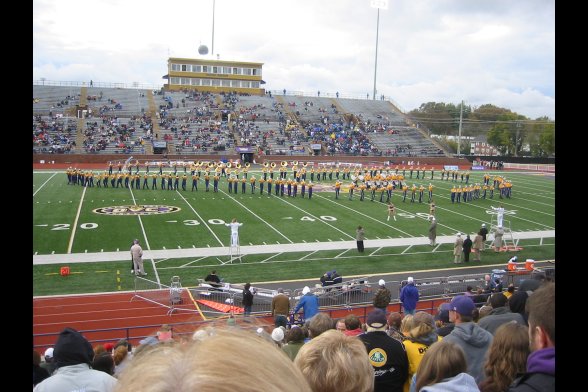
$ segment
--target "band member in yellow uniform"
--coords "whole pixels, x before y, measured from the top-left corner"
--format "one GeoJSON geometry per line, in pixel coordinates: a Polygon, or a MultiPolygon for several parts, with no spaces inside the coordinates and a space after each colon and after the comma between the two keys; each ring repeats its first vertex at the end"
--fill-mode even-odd
{"type": "Polygon", "coordinates": [[[198,185],[199,177],[194,171],[194,174],[192,176],[192,186],[191,191],[195,191],[194,190],[198,191],[198,185]]]}
{"type": "Polygon", "coordinates": [[[434,187],[431,182],[428,186],[428,201],[430,204],[433,198],[433,189],[434,187]]]}
{"type": "Polygon", "coordinates": [[[300,184],[301,186],[301,197],[304,198],[306,189],[306,184],[305,180],[302,180],[300,184]]]}
{"type": "Polygon", "coordinates": [[[250,179],[251,193],[253,194],[255,193],[256,181],[255,176],[252,176],[250,179]]]}
{"type": "Polygon", "coordinates": [[[417,188],[416,184],[412,184],[414,185],[411,188],[411,203],[414,203],[416,195],[417,188]]]}
{"type": "Polygon", "coordinates": [[[419,201],[417,202],[422,203],[422,201],[424,193],[425,187],[421,184],[418,189],[419,191],[419,201]]]}
{"type": "Polygon", "coordinates": [[[264,187],[264,183],[267,181],[263,179],[265,178],[261,178],[259,179],[260,195],[263,195],[264,187]]]}
{"type": "Polygon", "coordinates": [[[340,191],[341,183],[338,179],[335,184],[335,198],[338,199],[340,191]]]}
{"type": "Polygon", "coordinates": [[[204,177],[205,183],[205,192],[209,192],[209,188],[210,178],[209,172],[206,172],[204,177]]]}
{"type": "Polygon", "coordinates": [[[240,180],[241,182],[241,192],[242,194],[246,193],[246,182],[247,180],[245,176],[240,180]]]}
{"type": "Polygon", "coordinates": [[[356,183],[352,182],[351,183],[349,186],[349,200],[352,200],[354,190],[355,186],[355,184],[356,183]]]}
{"type": "Polygon", "coordinates": [[[218,186],[220,178],[218,171],[217,173],[216,171],[213,177],[213,192],[218,192],[218,186]]]}

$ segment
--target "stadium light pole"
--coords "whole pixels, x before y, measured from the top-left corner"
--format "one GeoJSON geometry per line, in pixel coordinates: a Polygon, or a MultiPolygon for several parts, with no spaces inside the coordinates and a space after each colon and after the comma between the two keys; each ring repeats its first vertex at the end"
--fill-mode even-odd
{"type": "Polygon", "coordinates": [[[376,92],[376,87],[377,65],[378,46],[379,30],[379,13],[380,9],[388,9],[388,0],[371,0],[370,4],[372,8],[377,8],[377,22],[376,35],[375,56],[374,75],[373,96],[373,100],[375,100],[376,92]]]}
{"type": "Polygon", "coordinates": [[[213,0],[212,20],[212,40],[211,51],[211,55],[215,54],[214,53],[214,35],[215,17],[215,0],[213,0]]]}

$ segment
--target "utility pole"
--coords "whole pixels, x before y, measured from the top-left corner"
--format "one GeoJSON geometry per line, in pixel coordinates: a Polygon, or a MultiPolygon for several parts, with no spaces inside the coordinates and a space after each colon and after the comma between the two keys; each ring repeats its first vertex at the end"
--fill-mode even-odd
{"type": "Polygon", "coordinates": [[[460,117],[459,124],[458,137],[457,148],[457,152],[458,158],[460,155],[461,135],[462,131],[462,127],[463,111],[463,100],[461,101],[460,110],[460,117]]]}

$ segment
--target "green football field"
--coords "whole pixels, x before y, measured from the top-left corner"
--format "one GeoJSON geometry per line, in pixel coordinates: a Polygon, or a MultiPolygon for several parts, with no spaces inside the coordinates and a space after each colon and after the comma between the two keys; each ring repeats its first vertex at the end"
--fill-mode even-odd
{"type": "MultiPolygon", "coordinates": [[[[189,178],[186,191],[162,190],[158,179],[158,190],[68,186],[65,171],[33,171],[33,273],[34,295],[131,290],[134,284],[130,274],[130,245],[136,237],[145,251],[161,251],[158,258],[145,258],[145,267],[151,278],[168,285],[172,276],[180,276],[185,285],[194,284],[214,267],[229,282],[261,282],[319,277],[326,270],[335,268],[345,276],[453,267],[452,244],[446,243],[433,247],[426,245],[373,246],[374,240],[426,238],[429,226],[427,192],[422,203],[410,203],[410,194],[404,203],[400,192],[395,189],[392,200],[397,208],[397,220],[387,221],[387,205],[379,201],[379,192],[373,202],[368,192],[364,201],[360,201],[357,189],[353,200],[349,200],[346,188],[336,200],[332,181],[315,182],[312,199],[301,198],[299,188],[297,197],[267,195],[267,186],[262,196],[257,188],[253,194],[248,182],[245,193],[229,193],[226,180],[221,178],[218,192],[204,192],[204,180],[199,182],[198,191],[192,192],[189,178]],[[234,218],[243,223],[239,233],[241,247],[277,245],[279,249],[271,253],[248,254],[238,263],[229,263],[230,229],[224,225],[234,218]],[[360,255],[353,244],[357,225],[363,225],[366,235],[366,252],[360,255]],[[77,257],[76,263],[58,263],[60,255],[77,257]],[[337,249],[320,249],[322,243],[346,243],[337,249]],[[73,273],[65,278],[59,275],[60,267],[68,265],[73,273]],[[206,257],[204,250],[225,249],[220,253],[206,257]],[[53,255],[53,263],[43,264],[42,256],[53,255]],[[177,250],[190,250],[187,257],[177,250]],[[145,210],[159,213],[137,214],[145,210]],[[123,252],[113,259],[112,252],[123,252]]],[[[451,181],[441,181],[439,171],[431,181],[428,171],[425,181],[407,178],[407,184],[433,184],[438,236],[455,236],[456,232],[475,233],[484,222],[490,227],[495,207],[502,203],[506,211],[504,224],[516,233],[553,231],[553,235],[544,235],[519,240],[519,258],[550,259],[555,258],[555,183],[553,174],[500,172],[513,182],[513,197],[500,200],[496,191],[493,199],[479,199],[468,203],[452,204],[450,200],[451,181]]],[[[504,264],[510,255],[485,251],[482,257],[482,264],[504,264]]],[[[472,172],[469,183],[482,182],[483,172],[472,172]]],[[[259,178],[261,173],[251,170],[249,174],[259,178]]]]}

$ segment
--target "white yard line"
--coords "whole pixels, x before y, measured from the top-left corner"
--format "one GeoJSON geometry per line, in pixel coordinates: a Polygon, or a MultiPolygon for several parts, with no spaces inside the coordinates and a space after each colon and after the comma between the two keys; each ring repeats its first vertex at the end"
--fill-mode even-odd
{"type": "Polygon", "coordinates": [[[352,250],[352,248],[348,248],[350,249],[347,249],[342,252],[334,257],[334,259],[336,259],[340,257],[344,254],[351,250],[352,250]]]}
{"type": "Polygon", "coordinates": [[[259,216],[240,202],[230,194],[224,191],[219,189],[219,191],[241,206],[243,208],[249,212],[254,216],[264,223],[290,243],[295,243],[287,237],[281,232],[265,220],[259,216]]]}
{"type": "Polygon", "coordinates": [[[33,193],[33,197],[42,189],[44,185],[48,183],[57,173],[56,171],[52,176],[48,179],[33,193]]]}
{"type": "Polygon", "coordinates": [[[317,252],[317,250],[316,250],[314,251],[313,251],[304,256],[299,259],[302,260],[313,254],[317,252]]]}
{"type": "MultiPolygon", "coordinates": [[[[148,250],[151,250],[149,242],[143,225],[142,220],[140,215],[136,216],[138,217],[142,232],[145,242],[145,244],[148,250]]],[[[153,257],[150,258],[153,268],[156,279],[159,286],[161,289],[161,283],[157,268],[153,257]]],[[[133,200],[133,204],[136,205],[136,200],[133,193],[132,187],[129,187],[130,193],[131,191],[131,196],[133,200]]]]}
{"type": "Polygon", "coordinates": [[[189,265],[197,262],[207,258],[207,256],[203,256],[205,257],[202,257],[198,259],[194,260],[180,266],[181,267],[185,267],[189,266],[189,265]]]}
{"type": "Polygon", "coordinates": [[[189,207],[196,215],[199,219],[207,228],[212,234],[219,243],[221,246],[225,246],[218,236],[216,234],[207,223],[193,207],[187,200],[179,191],[180,190],[176,190],[176,191],[179,195],[189,207]]]}
{"type": "Polygon", "coordinates": [[[265,259],[260,261],[262,263],[264,263],[284,253],[282,252],[278,253],[277,253],[265,259]]]}
{"type": "Polygon", "coordinates": [[[86,192],[87,187],[84,187],[81,197],[80,201],[72,228],[72,232],[70,238],[67,251],[68,254],[71,254],[71,250],[72,248],[75,235],[79,218],[81,210],[83,204],[83,200],[86,192]]]}

